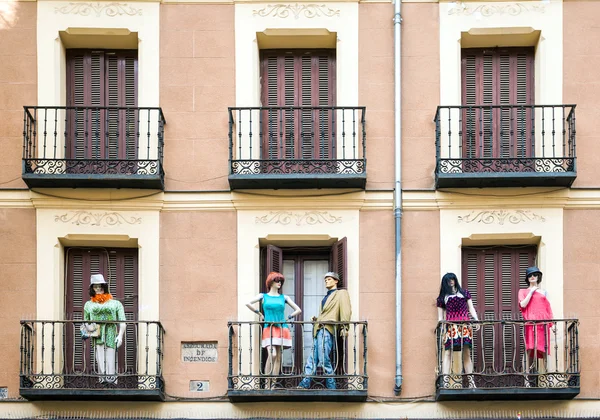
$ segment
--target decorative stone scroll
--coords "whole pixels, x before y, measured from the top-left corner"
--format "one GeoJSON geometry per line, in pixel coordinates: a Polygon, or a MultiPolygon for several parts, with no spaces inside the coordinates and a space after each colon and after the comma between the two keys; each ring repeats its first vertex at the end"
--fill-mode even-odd
{"type": "Polygon", "coordinates": [[[518,224],[522,222],[535,221],[545,222],[545,218],[542,216],[527,210],[486,210],[484,211],[474,211],[464,216],[458,216],[458,222],[461,223],[474,223],[492,224],[496,223],[503,226],[505,223],[518,224]]]}
{"type": "Polygon", "coordinates": [[[340,10],[331,9],[325,5],[311,4],[297,4],[276,4],[272,5],[270,4],[261,9],[252,11],[254,16],[265,17],[271,16],[284,19],[292,16],[296,19],[303,17],[311,19],[317,17],[340,17],[340,10]]]}
{"type": "Polygon", "coordinates": [[[73,14],[83,16],[88,16],[94,13],[98,18],[103,14],[109,17],[122,16],[122,15],[135,16],[142,16],[142,9],[138,9],[130,6],[126,3],[119,3],[115,2],[111,3],[99,3],[70,3],[64,6],[55,8],[55,13],[68,14],[73,14]]]}
{"type": "Polygon", "coordinates": [[[462,2],[458,2],[453,4],[448,12],[448,15],[468,16],[477,15],[484,17],[489,17],[495,15],[505,15],[516,16],[522,13],[531,12],[545,13],[545,5],[531,5],[523,3],[514,3],[498,5],[486,4],[488,5],[470,5],[462,2]]]}
{"type": "Polygon", "coordinates": [[[74,211],[55,216],[55,222],[71,223],[77,225],[104,226],[113,226],[125,223],[132,225],[137,224],[141,224],[141,217],[125,217],[119,213],[115,212],[92,213],[87,211],[74,211]]]}
{"type": "Polygon", "coordinates": [[[325,223],[333,224],[342,222],[342,217],[334,216],[325,211],[307,211],[303,213],[294,213],[287,211],[279,211],[275,212],[270,212],[266,215],[260,217],[256,217],[255,222],[257,224],[267,224],[271,223],[285,225],[289,225],[293,220],[297,226],[306,225],[313,225],[325,223]]]}

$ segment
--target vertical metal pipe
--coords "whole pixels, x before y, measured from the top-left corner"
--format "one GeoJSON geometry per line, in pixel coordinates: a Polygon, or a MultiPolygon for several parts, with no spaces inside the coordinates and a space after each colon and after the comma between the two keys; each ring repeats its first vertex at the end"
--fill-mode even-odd
{"type": "Polygon", "coordinates": [[[396,367],[394,393],[398,396],[401,392],[402,386],[402,286],[401,241],[402,198],[401,179],[401,24],[402,20],[401,13],[401,0],[395,0],[394,6],[394,120],[395,169],[394,204],[395,234],[395,276],[396,292],[395,296],[396,302],[396,367]]]}

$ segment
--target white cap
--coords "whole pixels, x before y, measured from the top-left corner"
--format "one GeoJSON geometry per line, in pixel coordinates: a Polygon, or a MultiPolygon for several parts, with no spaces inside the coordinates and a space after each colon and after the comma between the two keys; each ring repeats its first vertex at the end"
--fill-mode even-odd
{"type": "Polygon", "coordinates": [[[105,280],[103,275],[101,274],[94,274],[93,276],[92,274],[90,281],[92,285],[95,284],[107,284],[107,282],[105,280]]]}

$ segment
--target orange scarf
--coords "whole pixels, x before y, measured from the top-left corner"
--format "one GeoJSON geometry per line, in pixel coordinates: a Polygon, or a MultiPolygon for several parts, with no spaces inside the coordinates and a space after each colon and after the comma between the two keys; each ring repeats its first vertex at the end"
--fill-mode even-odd
{"type": "Polygon", "coordinates": [[[96,303],[102,304],[112,299],[112,295],[109,293],[104,293],[102,294],[97,294],[89,299],[92,301],[96,303]]]}

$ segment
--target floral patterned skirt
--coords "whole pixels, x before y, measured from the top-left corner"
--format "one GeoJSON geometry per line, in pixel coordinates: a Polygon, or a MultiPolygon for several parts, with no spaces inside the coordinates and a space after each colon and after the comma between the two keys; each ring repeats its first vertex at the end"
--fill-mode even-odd
{"type": "Polygon", "coordinates": [[[448,324],[444,339],[444,346],[445,350],[450,350],[459,351],[466,347],[470,348],[472,347],[473,335],[472,327],[468,324],[448,324]]]}

